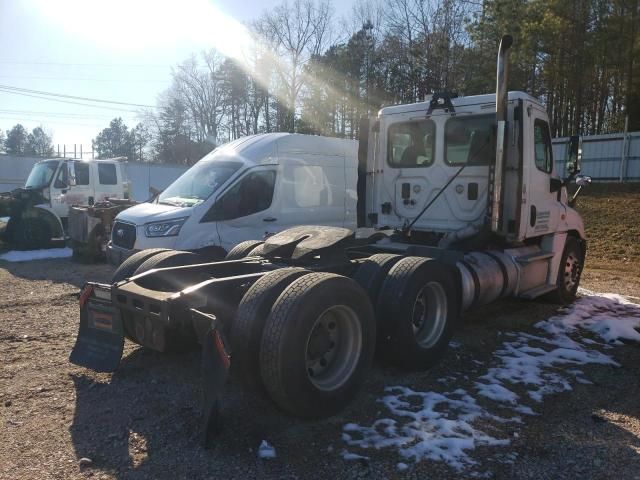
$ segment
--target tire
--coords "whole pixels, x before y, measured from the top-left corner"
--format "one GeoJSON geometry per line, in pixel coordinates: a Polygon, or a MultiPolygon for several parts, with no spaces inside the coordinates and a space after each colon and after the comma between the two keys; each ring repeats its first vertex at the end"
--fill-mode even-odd
{"type": "Polygon", "coordinates": [[[408,370],[425,370],[436,364],[444,354],[456,328],[460,312],[460,292],[457,272],[451,267],[431,258],[405,257],[392,267],[383,283],[378,299],[376,310],[380,329],[378,346],[385,359],[408,370]],[[416,325],[417,314],[422,321],[416,325]]]}
{"type": "Polygon", "coordinates": [[[263,248],[264,244],[260,244],[251,250],[246,256],[246,257],[261,256],[263,255],[263,248]]]}
{"type": "Polygon", "coordinates": [[[238,244],[229,251],[226,256],[224,260],[235,260],[243,258],[247,256],[254,249],[264,243],[263,241],[255,240],[248,240],[242,242],[238,244]]]}
{"type": "Polygon", "coordinates": [[[269,395],[279,408],[293,415],[306,418],[318,418],[332,415],[343,409],[357,394],[371,365],[375,346],[375,334],[376,328],[373,309],[366,292],[352,279],[331,273],[311,273],[292,282],[277,299],[265,324],[260,349],[260,370],[263,383],[269,395]]]}
{"type": "Polygon", "coordinates": [[[23,218],[18,223],[12,233],[12,241],[13,247],[19,250],[29,250],[47,248],[51,245],[51,229],[48,223],[41,218],[23,218]]]}
{"type": "Polygon", "coordinates": [[[553,302],[565,305],[572,303],[575,299],[579,285],[581,275],[584,265],[584,251],[580,242],[576,237],[568,236],[566,241],[558,271],[557,284],[557,289],[550,293],[549,297],[553,302]]]}
{"type": "Polygon", "coordinates": [[[148,259],[157,254],[168,251],[170,249],[162,248],[154,248],[139,251],[129,257],[122,263],[118,267],[115,271],[112,277],[112,283],[116,283],[132,276],[137,269],[148,259]]]}
{"type": "MultiPolygon", "coordinates": [[[[195,264],[203,260],[200,256],[192,252],[173,250],[169,250],[152,256],[146,260],[135,270],[134,275],[138,275],[153,269],[195,264]]],[[[180,285],[172,279],[164,279],[162,284],[156,281],[144,280],[145,287],[155,290],[167,291],[180,290],[186,286],[180,285]]]]}
{"type": "Polygon", "coordinates": [[[353,278],[368,294],[373,304],[376,304],[380,289],[390,269],[399,261],[403,258],[401,255],[391,254],[374,254],[361,263],[356,272],[353,278]]]}
{"type": "MultiPolygon", "coordinates": [[[[163,268],[175,266],[186,265],[198,263],[202,258],[198,255],[190,252],[183,251],[167,250],[167,251],[156,253],[146,260],[135,270],[134,276],[156,268],[163,268]]],[[[174,330],[166,334],[165,352],[179,352],[191,350],[197,345],[197,337],[192,325],[189,321],[181,321],[184,328],[174,330]]],[[[134,316],[126,314],[123,318],[124,329],[128,338],[139,345],[143,345],[136,332],[136,322],[134,316]]],[[[146,281],[144,287],[156,290],[171,291],[184,287],[173,283],[163,284],[161,285],[153,281],[146,281]]]]}
{"type": "Polygon", "coordinates": [[[233,356],[233,367],[242,384],[251,391],[264,394],[265,391],[260,374],[260,348],[265,322],[275,301],[280,295],[293,281],[312,272],[302,268],[293,267],[277,270],[264,275],[249,288],[240,302],[237,311],[236,317],[231,326],[231,340],[233,356]]]}

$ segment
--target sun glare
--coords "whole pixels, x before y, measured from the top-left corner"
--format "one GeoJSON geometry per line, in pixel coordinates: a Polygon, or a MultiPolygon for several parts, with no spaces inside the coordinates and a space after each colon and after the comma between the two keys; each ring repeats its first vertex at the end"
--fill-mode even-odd
{"type": "Polygon", "coordinates": [[[253,42],[247,28],[239,22],[222,12],[207,0],[183,0],[179,2],[146,0],[112,0],[108,2],[80,0],[34,0],[35,9],[55,25],[64,25],[64,30],[79,37],[79,40],[92,42],[103,48],[132,51],[142,51],[146,49],[164,47],[180,43],[197,44],[207,48],[214,48],[226,56],[241,59],[251,47],[253,42]]]}

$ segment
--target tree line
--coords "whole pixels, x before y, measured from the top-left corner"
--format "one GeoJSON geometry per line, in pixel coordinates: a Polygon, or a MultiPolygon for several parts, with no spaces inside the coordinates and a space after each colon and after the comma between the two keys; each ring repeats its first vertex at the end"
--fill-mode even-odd
{"type": "Polygon", "coordinates": [[[36,127],[30,132],[21,124],[17,124],[6,132],[0,129],[0,150],[10,154],[21,156],[39,156],[44,157],[53,155],[54,151],[50,134],[48,134],[42,126],[36,127]]]}
{"type": "Polygon", "coordinates": [[[542,100],[548,109],[553,136],[601,134],[622,131],[626,118],[630,131],[640,130],[640,0],[419,0],[357,1],[347,19],[336,19],[329,0],[287,0],[263,14],[246,27],[254,47],[241,58],[227,58],[214,50],[195,55],[173,69],[171,86],[159,96],[156,109],[144,112],[142,123],[130,130],[117,118],[95,140],[96,150],[102,155],[127,154],[143,159],[169,163],[193,163],[216,145],[249,134],[283,131],[356,138],[361,115],[373,116],[381,106],[422,101],[430,93],[448,91],[467,96],[495,91],[495,58],[501,34],[512,33],[515,41],[512,54],[510,90],[522,90],[542,100]]]}

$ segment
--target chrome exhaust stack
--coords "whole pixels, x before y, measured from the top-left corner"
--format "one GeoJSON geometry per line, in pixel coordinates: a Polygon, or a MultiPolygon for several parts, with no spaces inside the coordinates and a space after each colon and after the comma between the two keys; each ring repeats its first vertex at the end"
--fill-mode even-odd
{"type": "Polygon", "coordinates": [[[491,217],[491,230],[496,233],[501,233],[502,229],[502,188],[506,149],[507,128],[506,124],[507,120],[508,88],[508,76],[509,64],[508,60],[509,50],[513,43],[513,38],[509,35],[504,35],[501,40],[497,60],[496,103],[497,133],[496,131],[496,156],[495,163],[492,170],[492,178],[490,179],[491,189],[491,201],[490,205],[491,217]]]}

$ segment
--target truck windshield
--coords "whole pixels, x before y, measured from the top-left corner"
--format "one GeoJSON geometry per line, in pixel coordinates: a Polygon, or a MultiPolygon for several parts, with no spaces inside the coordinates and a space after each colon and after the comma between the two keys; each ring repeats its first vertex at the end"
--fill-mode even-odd
{"type": "Polygon", "coordinates": [[[201,161],[192,167],[175,181],[160,194],[158,198],[158,203],[179,206],[194,206],[204,201],[210,196],[222,185],[240,168],[242,164],[238,162],[216,161],[201,161]]]}
{"type": "Polygon", "coordinates": [[[495,153],[493,146],[494,128],[496,120],[495,113],[486,115],[459,116],[448,119],[445,126],[445,161],[451,165],[489,165],[495,153]]]}
{"type": "Polygon", "coordinates": [[[25,185],[26,188],[41,188],[49,185],[58,166],[59,163],[56,159],[51,161],[46,161],[35,164],[29,175],[25,185]]]}

